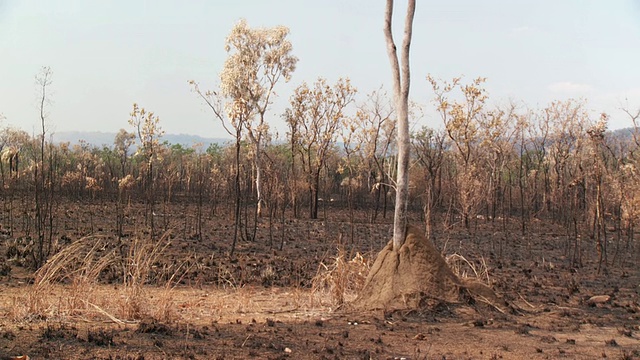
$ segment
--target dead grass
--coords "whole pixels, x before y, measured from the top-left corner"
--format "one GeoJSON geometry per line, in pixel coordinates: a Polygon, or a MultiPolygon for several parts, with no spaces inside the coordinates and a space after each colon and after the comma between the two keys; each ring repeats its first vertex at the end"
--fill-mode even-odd
{"type": "Polygon", "coordinates": [[[472,278],[486,285],[491,286],[491,280],[488,267],[484,258],[480,258],[479,264],[475,264],[459,254],[454,253],[445,257],[445,260],[455,275],[462,279],[467,279],[472,278]]]}
{"type": "MultiPolygon", "coordinates": [[[[126,255],[121,262],[123,278],[122,295],[122,300],[120,306],[120,315],[126,319],[139,320],[148,314],[144,306],[148,299],[143,286],[148,282],[155,263],[157,262],[160,256],[169,245],[168,237],[169,233],[165,233],[158,241],[154,242],[141,237],[135,237],[129,246],[126,255]]],[[[171,280],[167,285],[170,290],[171,280]]]]}
{"type": "Polygon", "coordinates": [[[178,313],[174,295],[177,284],[180,282],[189,269],[179,266],[165,284],[162,291],[155,302],[155,305],[151,305],[151,316],[155,319],[165,322],[172,322],[177,321],[180,317],[178,313]]]}
{"type": "Polygon", "coordinates": [[[353,257],[349,256],[343,246],[338,246],[336,255],[331,258],[331,262],[327,264],[323,262],[320,263],[317,273],[312,280],[312,292],[313,300],[318,301],[320,305],[329,304],[333,306],[339,306],[356,297],[359,290],[363,287],[370,268],[369,260],[359,253],[356,253],[353,257]]]}
{"type": "Polygon", "coordinates": [[[71,317],[98,317],[118,323],[139,320],[147,316],[163,321],[175,321],[178,317],[173,295],[175,287],[189,269],[183,264],[176,267],[167,277],[161,292],[153,297],[149,295],[147,285],[152,276],[158,276],[156,264],[170,243],[168,232],[156,241],[142,237],[136,237],[120,247],[114,245],[106,236],[87,236],[76,241],[55,255],[35,273],[35,279],[25,296],[13,298],[14,307],[11,314],[14,321],[25,321],[63,319],[71,317]],[[108,271],[117,271],[122,276],[121,283],[115,286],[115,294],[106,297],[99,294],[101,275],[108,271]]]}
{"type": "Polygon", "coordinates": [[[71,244],[55,255],[35,273],[34,283],[25,298],[15,298],[12,316],[15,320],[26,319],[46,319],[77,315],[86,312],[88,305],[93,299],[94,288],[102,271],[114,261],[115,255],[113,250],[106,250],[106,238],[98,236],[89,236],[81,239],[71,244]],[[52,299],[52,286],[59,283],[68,284],[68,291],[63,298],[59,296],[52,299]]]}

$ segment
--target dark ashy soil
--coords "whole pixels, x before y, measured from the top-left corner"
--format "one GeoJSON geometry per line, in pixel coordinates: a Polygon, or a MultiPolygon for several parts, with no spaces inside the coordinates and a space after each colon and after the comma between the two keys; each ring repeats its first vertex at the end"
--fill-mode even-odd
{"type": "MultiPolygon", "coordinates": [[[[146,285],[139,319],[125,319],[118,308],[127,301],[118,269],[106,269],[97,285],[81,287],[72,281],[50,286],[44,294],[36,293],[31,283],[34,275],[20,255],[28,246],[28,240],[3,232],[0,252],[0,360],[26,355],[33,359],[397,359],[640,359],[640,283],[638,242],[611,242],[607,268],[598,275],[595,248],[588,240],[581,243],[582,265],[575,259],[574,242],[560,226],[538,221],[531,224],[529,233],[522,237],[516,224],[480,220],[468,230],[460,227],[437,232],[435,247],[445,255],[459,254],[451,268],[460,275],[474,275],[473,265],[480,281],[489,284],[509,308],[504,309],[465,295],[452,302],[442,301],[443,296],[424,297],[418,310],[404,308],[359,310],[333,303],[327,294],[311,290],[312,279],[323,264],[329,264],[340,246],[349,254],[364,253],[371,263],[391,238],[390,224],[354,223],[353,233],[343,209],[327,208],[327,220],[286,220],[284,232],[278,219],[271,226],[266,218],[261,219],[255,241],[239,240],[236,257],[227,257],[232,238],[232,220],[226,215],[207,217],[202,238],[193,237],[193,209],[188,205],[167,206],[156,222],[163,228],[172,229],[171,241],[146,285]],[[168,272],[181,266],[188,270],[173,287],[166,289],[168,272]],[[91,292],[91,297],[77,296],[91,292]]],[[[112,207],[105,204],[63,204],[59,209],[57,244],[62,248],[92,231],[116,242],[110,222],[112,207]]],[[[141,219],[133,211],[129,219],[130,228],[141,219]]]]}

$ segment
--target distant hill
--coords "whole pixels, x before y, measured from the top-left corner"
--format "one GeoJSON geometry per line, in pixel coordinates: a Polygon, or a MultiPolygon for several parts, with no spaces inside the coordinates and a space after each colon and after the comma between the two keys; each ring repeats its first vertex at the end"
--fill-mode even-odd
{"type": "MultiPolygon", "coordinates": [[[[100,147],[104,145],[112,147],[116,133],[104,132],[61,131],[53,133],[53,139],[54,143],[69,142],[76,145],[81,139],[92,145],[100,147]]],[[[185,147],[189,147],[199,143],[203,145],[203,149],[207,148],[213,143],[221,145],[228,143],[233,140],[226,138],[207,138],[196,135],[180,134],[166,134],[162,137],[162,141],[166,141],[172,144],[179,144],[185,147]]],[[[618,129],[607,132],[608,136],[622,140],[627,141],[632,139],[632,133],[635,129],[630,127],[628,128],[618,129]]],[[[338,143],[338,147],[342,149],[342,144],[338,143]]]]}
{"type": "MultiPolygon", "coordinates": [[[[62,131],[53,133],[53,142],[57,143],[66,142],[73,144],[78,144],[81,139],[92,145],[100,147],[105,146],[112,147],[116,134],[117,133],[101,132],[62,131]]],[[[204,149],[208,148],[210,144],[214,143],[222,145],[231,140],[230,139],[220,138],[205,138],[197,135],[179,134],[165,134],[161,139],[161,141],[166,141],[172,144],[179,144],[185,147],[190,147],[196,144],[202,144],[204,149]]]]}
{"type": "Polygon", "coordinates": [[[629,128],[624,128],[610,131],[610,135],[611,134],[613,138],[617,138],[623,140],[629,140],[633,138],[633,132],[636,130],[632,127],[627,127],[629,128]]]}

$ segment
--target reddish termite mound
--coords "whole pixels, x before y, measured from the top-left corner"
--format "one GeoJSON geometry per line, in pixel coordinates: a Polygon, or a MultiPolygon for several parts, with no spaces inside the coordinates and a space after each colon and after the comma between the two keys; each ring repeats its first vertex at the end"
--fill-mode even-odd
{"type": "Polygon", "coordinates": [[[465,292],[473,297],[478,298],[496,307],[504,305],[490,288],[478,282],[459,278],[453,273],[440,253],[418,228],[409,225],[405,242],[398,251],[394,251],[392,242],[388,243],[378,255],[369,273],[364,286],[356,300],[351,304],[355,309],[366,310],[373,310],[380,309],[389,310],[422,309],[429,306],[435,300],[441,302],[458,303],[463,300],[465,292]]]}

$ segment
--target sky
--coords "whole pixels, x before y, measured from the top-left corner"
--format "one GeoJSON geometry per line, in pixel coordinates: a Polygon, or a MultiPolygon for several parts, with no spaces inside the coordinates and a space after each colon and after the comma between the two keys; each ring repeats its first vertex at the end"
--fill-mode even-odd
{"type": "MultiPolygon", "coordinates": [[[[391,73],[382,30],[385,1],[381,0],[237,0],[142,1],[137,0],[87,1],[83,0],[0,0],[0,114],[5,115],[0,126],[13,126],[37,135],[39,123],[35,77],[44,65],[53,71],[48,122],[50,131],[91,131],[116,132],[121,128],[132,130],[127,122],[134,102],[156,113],[166,133],[200,135],[206,137],[228,137],[219,123],[191,90],[187,80],[196,80],[203,89],[215,89],[225,60],[224,41],[234,24],[243,17],[251,27],[286,26],[290,28],[290,39],[299,62],[290,82],[276,85],[277,97],[268,114],[268,121],[282,138],[287,130],[281,116],[294,89],[304,81],[311,84],[322,76],[332,83],[341,77],[349,77],[359,91],[359,99],[382,86],[391,90],[391,73]]],[[[487,78],[486,87],[491,105],[514,101],[526,108],[542,108],[553,100],[584,98],[595,119],[603,111],[611,116],[609,127],[614,129],[632,126],[631,120],[620,109],[640,109],[640,0],[453,0],[447,1],[417,0],[411,51],[411,98],[426,110],[417,125],[442,126],[441,120],[431,111],[433,94],[426,79],[427,74],[446,80],[462,75],[467,80],[481,76],[487,78]]],[[[396,41],[400,41],[406,1],[396,1],[394,24],[396,41]]]]}

